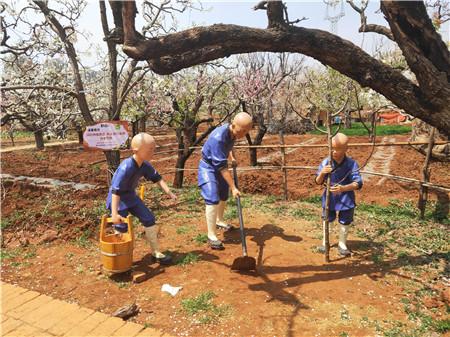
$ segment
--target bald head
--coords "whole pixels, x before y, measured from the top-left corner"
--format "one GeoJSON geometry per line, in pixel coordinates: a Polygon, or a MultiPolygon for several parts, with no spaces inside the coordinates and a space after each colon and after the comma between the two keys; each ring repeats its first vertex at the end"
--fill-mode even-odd
{"type": "Polygon", "coordinates": [[[235,116],[232,123],[238,125],[242,127],[247,127],[251,128],[252,124],[252,118],[248,113],[244,112],[240,112],[235,116]]]}
{"type": "Polygon", "coordinates": [[[131,148],[136,151],[140,149],[143,146],[152,146],[154,147],[156,145],[155,140],[152,136],[146,133],[139,133],[132,138],[131,144],[131,148]]]}
{"type": "Polygon", "coordinates": [[[335,147],[343,147],[347,148],[348,144],[348,138],[345,134],[341,133],[337,133],[332,139],[332,146],[335,147]]]}
{"type": "Polygon", "coordinates": [[[337,133],[332,139],[332,153],[333,159],[339,163],[343,160],[346,155],[346,154],[348,147],[348,137],[345,135],[341,133],[337,133]]]}
{"type": "Polygon", "coordinates": [[[234,118],[232,122],[231,129],[234,138],[238,139],[243,137],[251,130],[252,126],[252,118],[249,114],[244,112],[239,112],[234,118]]]}
{"type": "Polygon", "coordinates": [[[139,166],[144,160],[149,161],[152,159],[156,147],[156,143],[154,138],[150,135],[146,133],[140,133],[133,137],[131,143],[131,147],[134,153],[134,159],[138,162],[139,166]]]}

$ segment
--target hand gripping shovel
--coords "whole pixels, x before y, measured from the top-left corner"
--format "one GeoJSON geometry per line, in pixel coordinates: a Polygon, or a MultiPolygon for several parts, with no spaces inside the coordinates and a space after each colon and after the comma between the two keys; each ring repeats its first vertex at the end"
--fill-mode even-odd
{"type": "MultiPolygon", "coordinates": [[[[245,271],[256,270],[256,261],[253,257],[249,257],[247,254],[246,237],[245,239],[244,225],[240,198],[238,195],[237,200],[237,206],[239,218],[240,229],[241,243],[242,241],[243,256],[235,259],[231,267],[232,270],[240,270],[245,271]]],[[[238,180],[237,176],[236,165],[233,165],[233,171],[234,181],[237,188],[238,188],[238,180]]]]}

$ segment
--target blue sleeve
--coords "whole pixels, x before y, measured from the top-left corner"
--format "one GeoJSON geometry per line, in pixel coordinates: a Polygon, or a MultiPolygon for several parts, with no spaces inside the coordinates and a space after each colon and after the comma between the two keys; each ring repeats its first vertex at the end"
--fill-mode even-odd
{"type": "Polygon", "coordinates": [[[226,146],[223,141],[217,141],[216,146],[211,146],[210,149],[211,160],[212,164],[217,171],[219,171],[227,167],[228,163],[228,154],[226,150],[226,146]]]}
{"type": "Polygon", "coordinates": [[[361,189],[363,185],[362,177],[361,176],[359,170],[359,166],[356,161],[354,161],[352,166],[352,170],[350,175],[352,183],[353,182],[357,182],[358,184],[358,189],[361,189]]]}
{"type": "Polygon", "coordinates": [[[144,170],[144,175],[145,179],[154,182],[152,183],[156,183],[163,179],[162,178],[161,176],[151,164],[147,162],[144,162],[145,165],[144,170]]]}
{"type": "Polygon", "coordinates": [[[128,177],[126,167],[127,166],[119,166],[119,167],[114,174],[111,183],[111,190],[112,194],[120,195],[127,191],[129,188],[128,183],[127,185],[128,177]]]}

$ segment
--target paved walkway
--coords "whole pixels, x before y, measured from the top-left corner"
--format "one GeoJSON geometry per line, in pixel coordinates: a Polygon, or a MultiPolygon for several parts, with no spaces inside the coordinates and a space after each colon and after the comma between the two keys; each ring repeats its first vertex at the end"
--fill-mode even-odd
{"type": "Polygon", "coordinates": [[[171,337],[151,328],[146,328],[142,325],[130,322],[82,307],[46,296],[34,291],[5,283],[0,281],[1,291],[0,336],[24,336],[28,337],[35,336],[93,336],[97,337],[108,336],[132,336],[171,337]]]}

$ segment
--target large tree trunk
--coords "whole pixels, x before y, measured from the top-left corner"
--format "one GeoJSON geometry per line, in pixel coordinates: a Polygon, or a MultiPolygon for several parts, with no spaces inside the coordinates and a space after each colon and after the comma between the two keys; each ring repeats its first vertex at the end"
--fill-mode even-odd
{"type": "Polygon", "coordinates": [[[34,131],[35,142],[36,146],[37,149],[40,150],[44,149],[44,142],[43,131],[41,130],[36,130],[38,131],[34,131]]]}
{"type": "Polygon", "coordinates": [[[81,126],[77,125],[75,128],[78,136],[78,142],[79,144],[83,144],[83,130],[81,126]]]}
{"type": "Polygon", "coordinates": [[[183,187],[184,177],[184,172],[185,164],[189,156],[185,156],[187,154],[179,153],[176,164],[175,168],[176,168],[175,174],[173,182],[173,187],[176,188],[181,188],[183,187]]]}
{"type": "MultiPolygon", "coordinates": [[[[250,145],[261,145],[264,137],[267,131],[267,127],[263,124],[259,124],[258,127],[258,131],[256,135],[254,140],[251,140],[251,136],[247,135],[249,137],[246,137],[249,144],[250,145]],[[248,140],[250,139],[251,141],[248,140]]],[[[250,165],[252,166],[256,166],[258,165],[257,156],[257,148],[250,148],[249,151],[250,161],[250,165]]]]}
{"type": "Polygon", "coordinates": [[[395,40],[401,48],[410,67],[418,79],[419,87],[398,70],[377,60],[352,43],[326,31],[283,25],[280,9],[283,5],[281,1],[270,1],[267,10],[270,29],[261,29],[232,25],[219,24],[206,27],[195,27],[187,30],[150,39],[143,39],[136,34],[135,27],[136,6],[134,2],[123,2],[123,19],[125,39],[124,52],[131,57],[140,60],[147,60],[153,71],[160,74],[169,74],[185,68],[235,54],[263,51],[272,52],[291,52],[300,53],[314,58],[324,64],[330,66],[359,83],[364,87],[369,87],[383,95],[407,113],[419,118],[434,126],[446,135],[450,135],[450,53],[441,38],[432,25],[423,2],[409,1],[381,1],[381,8],[390,25],[395,40]]]}

